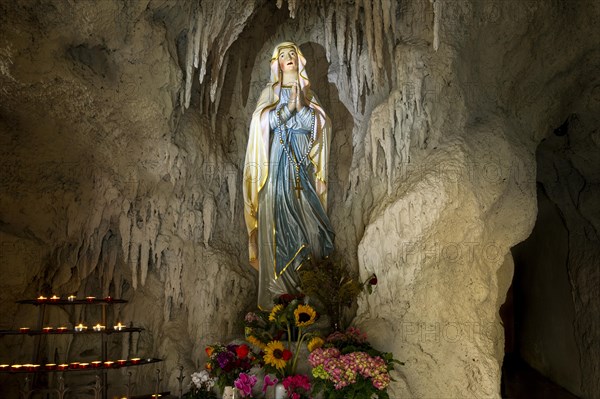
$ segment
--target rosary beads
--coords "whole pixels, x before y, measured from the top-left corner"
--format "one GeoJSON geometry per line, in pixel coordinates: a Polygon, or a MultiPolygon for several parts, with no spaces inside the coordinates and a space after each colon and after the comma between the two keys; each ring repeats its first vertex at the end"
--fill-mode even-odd
{"type": "Polygon", "coordinates": [[[295,174],[295,181],[296,185],[295,188],[298,198],[302,189],[299,172],[300,172],[300,166],[305,162],[311,151],[315,140],[314,135],[315,117],[315,113],[314,109],[310,108],[311,116],[311,126],[310,130],[311,132],[308,145],[308,148],[306,152],[298,162],[297,158],[292,147],[285,144],[284,135],[287,137],[289,132],[286,128],[286,124],[281,122],[280,108],[277,110],[278,130],[280,142],[288,159],[293,166],[294,164],[295,174]]]}

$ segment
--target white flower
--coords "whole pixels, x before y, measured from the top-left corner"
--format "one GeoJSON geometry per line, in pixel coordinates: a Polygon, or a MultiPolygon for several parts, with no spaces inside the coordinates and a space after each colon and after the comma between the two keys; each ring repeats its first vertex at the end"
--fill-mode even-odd
{"type": "Polygon", "coordinates": [[[215,383],[214,379],[211,378],[209,373],[205,370],[200,372],[196,372],[191,375],[192,382],[194,386],[198,389],[209,390],[213,387],[215,383]]]}

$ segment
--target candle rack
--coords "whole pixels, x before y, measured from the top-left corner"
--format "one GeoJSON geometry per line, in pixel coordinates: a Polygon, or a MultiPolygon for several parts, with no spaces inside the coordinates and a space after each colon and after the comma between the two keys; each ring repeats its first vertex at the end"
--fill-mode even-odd
{"type": "MultiPolygon", "coordinates": [[[[71,295],[65,299],[54,295],[50,297],[40,297],[36,299],[18,300],[18,304],[39,306],[37,328],[22,327],[15,330],[0,330],[0,336],[12,335],[31,336],[35,338],[34,357],[32,364],[16,365],[0,365],[0,373],[19,374],[25,374],[32,375],[32,379],[27,375],[26,380],[35,384],[36,377],[42,373],[87,372],[95,372],[100,380],[100,385],[105,388],[98,392],[102,399],[108,399],[108,371],[112,370],[145,365],[159,362],[163,359],[154,358],[108,359],[108,337],[114,334],[122,334],[141,333],[144,329],[140,327],[134,327],[132,322],[129,326],[119,323],[115,325],[107,325],[107,307],[112,305],[128,303],[126,300],[111,297],[99,298],[93,297],[77,298],[71,295]],[[87,336],[94,335],[101,337],[101,359],[87,363],[74,362],[61,364],[48,363],[40,365],[40,340],[49,335],[87,336]],[[72,327],[44,325],[47,306],[74,306],[77,305],[101,305],[101,322],[84,327],[81,323],[72,327]]],[[[62,376],[60,381],[64,381],[62,376]]]]}

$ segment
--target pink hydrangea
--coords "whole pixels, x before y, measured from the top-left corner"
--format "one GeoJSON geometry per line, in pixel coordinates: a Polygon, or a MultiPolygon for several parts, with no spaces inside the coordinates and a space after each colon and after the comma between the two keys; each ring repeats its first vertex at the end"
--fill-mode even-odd
{"type": "Polygon", "coordinates": [[[373,385],[376,389],[381,390],[386,389],[390,382],[390,377],[388,372],[386,363],[381,357],[377,356],[373,357],[364,352],[353,352],[345,355],[341,355],[340,351],[334,348],[318,348],[309,355],[309,362],[313,368],[321,366],[328,376],[327,378],[334,384],[335,389],[340,390],[349,385],[356,383],[357,379],[359,375],[366,379],[371,379],[373,385]]]}

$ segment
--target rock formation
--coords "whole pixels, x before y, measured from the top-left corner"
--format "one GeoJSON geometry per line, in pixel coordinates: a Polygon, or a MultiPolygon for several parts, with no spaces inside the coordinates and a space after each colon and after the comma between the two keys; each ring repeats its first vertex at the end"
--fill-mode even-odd
{"type": "MultiPolygon", "coordinates": [[[[334,125],[329,210],[337,234],[336,246],[363,278],[376,271],[380,283],[373,295],[360,299],[356,320],[382,349],[391,351],[406,364],[398,369],[392,397],[498,398],[500,394],[500,371],[503,355],[503,332],[498,313],[512,279],[513,263],[510,249],[529,235],[536,219],[536,147],[575,111],[588,121],[599,112],[600,33],[589,28],[600,16],[598,2],[534,2],[411,0],[295,1],[251,0],[88,2],[31,0],[0,3],[0,250],[2,329],[35,323],[35,313],[14,300],[50,293],[122,297],[131,302],[116,309],[114,317],[146,328],[137,340],[112,343],[111,352],[163,357],[164,385],[175,391],[178,364],[189,374],[202,364],[204,344],[241,336],[241,316],[255,304],[256,274],[248,265],[240,186],[250,113],[268,77],[269,52],[278,41],[291,40],[299,43],[308,60],[309,76],[334,125]]],[[[580,237],[579,254],[569,266],[582,371],[578,392],[584,397],[600,396],[597,360],[598,324],[596,255],[585,258],[587,244],[597,242],[596,190],[577,191],[597,182],[596,169],[579,166],[573,156],[570,165],[556,169],[561,183],[575,168],[582,177],[568,190],[548,181],[550,195],[562,198],[570,232],[580,237]],[[574,208],[566,198],[584,191],[574,208]],[[578,227],[579,213],[584,213],[587,227],[578,227]]],[[[59,358],[98,355],[93,342],[54,340],[59,358]]],[[[31,341],[0,339],[0,354],[28,353],[31,341]]],[[[134,377],[140,384],[153,378],[154,369],[139,367],[134,377]]],[[[93,317],[81,308],[75,316],[60,309],[52,316],[61,319],[93,317]]],[[[598,149],[597,131],[589,121],[587,148],[598,149]]],[[[14,390],[12,377],[0,376],[1,385],[14,390]]]]}

